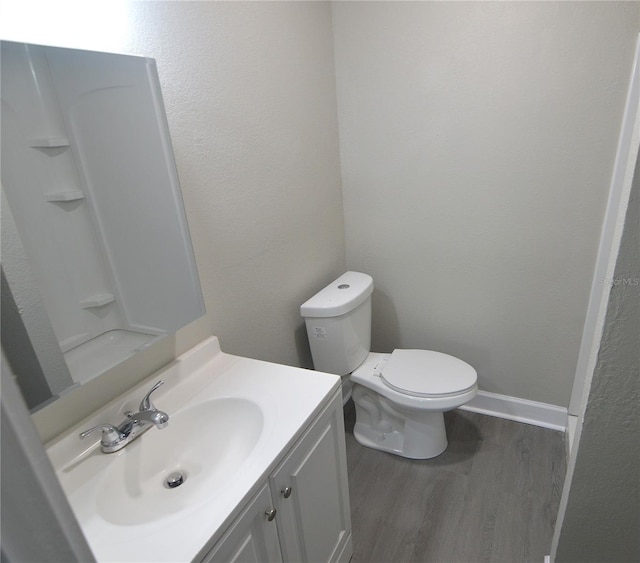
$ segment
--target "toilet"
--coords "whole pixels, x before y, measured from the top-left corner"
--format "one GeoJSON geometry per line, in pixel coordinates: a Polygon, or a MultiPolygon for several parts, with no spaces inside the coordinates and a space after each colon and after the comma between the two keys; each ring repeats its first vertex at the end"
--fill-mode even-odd
{"type": "Polygon", "coordinates": [[[371,352],[371,295],[373,291],[373,279],[367,274],[348,271],[301,305],[300,312],[305,322],[315,370],[341,375],[344,401],[352,395],[356,411],[355,438],[361,445],[413,459],[426,459],[436,457],[446,449],[447,442],[443,413],[463,405],[477,394],[477,374],[474,368],[462,360],[440,352],[410,349],[396,349],[390,354],[371,352]]]}

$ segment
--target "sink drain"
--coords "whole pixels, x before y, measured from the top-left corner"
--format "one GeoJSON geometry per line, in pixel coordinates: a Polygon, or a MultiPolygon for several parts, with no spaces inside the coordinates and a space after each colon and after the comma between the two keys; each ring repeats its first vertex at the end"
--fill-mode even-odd
{"type": "Polygon", "coordinates": [[[166,488],[171,489],[178,487],[184,483],[186,479],[186,475],[183,472],[177,471],[170,474],[165,480],[164,485],[166,488]]]}

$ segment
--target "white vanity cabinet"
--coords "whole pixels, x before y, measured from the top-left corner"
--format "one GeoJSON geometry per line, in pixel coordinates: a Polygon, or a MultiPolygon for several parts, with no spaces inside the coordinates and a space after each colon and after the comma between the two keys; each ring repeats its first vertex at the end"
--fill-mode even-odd
{"type": "Polygon", "coordinates": [[[310,428],[271,475],[269,482],[274,505],[277,511],[278,530],[284,562],[321,562],[348,561],[351,555],[351,530],[342,403],[340,392],[334,399],[330,406],[310,428]]]}
{"type": "Polygon", "coordinates": [[[293,447],[282,455],[279,463],[271,473],[264,485],[230,526],[213,548],[203,559],[202,563],[226,563],[230,561],[311,563],[348,562],[352,554],[351,531],[343,416],[341,396],[339,391],[293,447]]]}
{"type": "Polygon", "coordinates": [[[274,563],[282,561],[280,546],[275,519],[271,519],[267,512],[273,510],[269,487],[265,484],[260,491],[231,525],[223,537],[205,557],[201,562],[206,563],[228,563],[232,562],[253,563],[274,563]]]}

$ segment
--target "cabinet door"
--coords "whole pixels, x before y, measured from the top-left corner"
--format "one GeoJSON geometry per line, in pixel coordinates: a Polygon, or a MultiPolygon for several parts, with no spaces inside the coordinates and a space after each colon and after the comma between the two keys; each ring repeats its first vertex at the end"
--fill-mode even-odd
{"type": "Polygon", "coordinates": [[[267,512],[273,509],[271,498],[268,485],[265,485],[238,518],[231,525],[225,534],[216,544],[212,550],[203,558],[202,563],[271,563],[282,562],[282,558],[278,538],[277,528],[275,518],[270,520],[267,512]]]}
{"type": "Polygon", "coordinates": [[[278,526],[284,560],[299,563],[325,563],[337,561],[348,561],[351,555],[351,531],[342,404],[339,393],[326,412],[307,432],[295,448],[277,469],[270,480],[274,504],[278,511],[278,526]]]}

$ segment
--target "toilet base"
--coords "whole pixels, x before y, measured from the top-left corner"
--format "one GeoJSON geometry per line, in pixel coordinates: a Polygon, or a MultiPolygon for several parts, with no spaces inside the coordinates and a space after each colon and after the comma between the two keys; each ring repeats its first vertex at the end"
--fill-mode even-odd
{"type": "Polygon", "coordinates": [[[438,456],[446,450],[448,444],[442,411],[403,411],[384,397],[358,384],[354,384],[352,392],[356,411],[356,423],[354,429],[354,437],[361,445],[412,459],[428,459],[438,456]]]}

